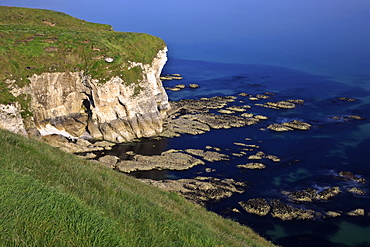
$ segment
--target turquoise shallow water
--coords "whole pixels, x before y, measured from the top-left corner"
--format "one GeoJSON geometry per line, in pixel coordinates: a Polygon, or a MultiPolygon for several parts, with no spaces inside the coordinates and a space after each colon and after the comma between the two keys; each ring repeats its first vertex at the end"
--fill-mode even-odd
{"type": "MultiPolygon", "coordinates": [[[[250,113],[268,115],[269,119],[254,126],[225,130],[215,130],[199,136],[184,135],[179,138],[157,141],[144,141],[134,146],[119,146],[114,150],[118,154],[132,148],[136,153],[155,154],[168,149],[203,148],[208,145],[220,147],[227,155],[240,150],[233,142],[247,142],[244,138],[250,138],[252,144],[258,144],[263,152],[276,155],[283,160],[279,163],[266,163],[267,168],[260,171],[241,170],[237,165],[247,162],[246,157],[235,157],[227,162],[208,163],[183,172],[157,171],[135,174],[158,179],[192,177],[200,174],[249,182],[249,187],[246,192],[207,206],[211,210],[250,226],[264,236],[283,246],[370,246],[369,217],[352,217],[344,215],[338,218],[313,221],[282,221],[269,216],[263,217],[246,214],[236,202],[256,197],[281,200],[290,203],[280,192],[284,190],[298,190],[308,187],[319,189],[335,186],[341,187],[342,193],[327,202],[303,203],[299,205],[320,212],[331,210],[347,212],[360,207],[369,213],[370,207],[368,183],[363,185],[339,180],[334,175],[342,170],[347,170],[370,181],[368,155],[370,144],[370,39],[370,2],[366,0],[304,0],[300,1],[290,0],[278,1],[270,0],[228,1],[212,0],[194,1],[104,0],[63,0],[59,1],[39,0],[0,0],[0,5],[8,5],[51,9],[65,12],[76,17],[90,21],[111,24],[117,31],[132,31],[149,33],[163,38],[169,46],[169,60],[163,73],[181,73],[185,78],[181,83],[198,83],[201,87],[195,90],[186,89],[179,92],[167,92],[171,100],[206,97],[217,95],[231,95],[239,97],[235,104],[254,104],[237,94],[241,92],[252,94],[267,92],[275,93],[274,101],[292,98],[305,99],[305,104],[292,110],[276,110],[253,106],[250,113]],[[268,124],[282,122],[293,119],[303,120],[313,125],[311,131],[279,133],[263,130],[268,124]],[[355,186],[366,191],[367,195],[355,196],[345,190],[355,186]],[[366,119],[360,121],[348,120],[347,115],[360,115],[366,119]],[[356,98],[355,102],[338,101],[337,97],[356,98]],[[241,213],[231,212],[231,208],[238,208],[241,213]],[[206,168],[216,169],[210,173],[205,172],[206,168]],[[337,120],[332,116],[341,116],[337,120]]],[[[165,82],[165,86],[172,86],[179,81],[165,82]]]]}

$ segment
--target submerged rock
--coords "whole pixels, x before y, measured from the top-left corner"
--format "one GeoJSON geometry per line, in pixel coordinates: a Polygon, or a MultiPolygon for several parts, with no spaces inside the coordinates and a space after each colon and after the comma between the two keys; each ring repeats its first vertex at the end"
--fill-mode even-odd
{"type": "Polygon", "coordinates": [[[356,99],[344,97],[337,97],[337,99],[342,101],[353,102],[358,101],[356,99]]]}
{"type": "Polygon", "coordinates": [[[362,117],[357,115],[343,115],[341,116],[334,116],[330,117],[330,120],[333,121],[333,120],[337,122],[346,122],[352,120],[362,120],[366,119],[362,117]]]}
{"type": "Polygon", "coordinates": [[[348,171],[341,171],[337,174],[340,175],[337,177],[346,181],[354,181],[362,184],[366,183],[366,179],[364,178],[359,177],[354,175],[352,172],[348,171]]]}
{"type": "Polygon", "coordinates": [[[206,202],[211,201],[217,201],[223,198],[231,197],[235,193],[243,193],[247,185],[244,183],[236,181],[232,179],[222,179],[210,177],[197,177],[193,179],[164,180],[140,179],[144,182],[158,187],[172,192],[175,192],[183,196],[187,199],[204,206],[206,202]]]}

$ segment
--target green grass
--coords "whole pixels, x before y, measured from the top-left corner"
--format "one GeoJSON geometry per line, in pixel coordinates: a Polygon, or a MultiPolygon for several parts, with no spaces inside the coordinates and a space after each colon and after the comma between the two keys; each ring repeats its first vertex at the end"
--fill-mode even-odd
{"type": "MultiPolygon", "coordinates": [[[[40,74],[44,72],[55,72],[82,71],[103,83],[113,77],[117,76],[122,78],[127,84],[136,83],[142,79],[142,71],[138,67],[128,70],[129,61],[140,62],[149,65],[158,52],[165,47],[164,41],[159,38],[146,34],[140,33],[116,32],[108,25],[92,23],[72,17],[63,13],[47,10],[0,6],[0,103],[9,103],[16,100],[9,96],[9,91],[4,84],[5,79],[14,80],[17,86],[22,87],[28,83],[28,78],[34,74],[40,74]],[[115,62],[111,63],[104,62],[106,57],[113,57],[115,62]]],[[[24,103],[24,110],[27,105],[24,103]]]]}
{"type": "Polygon", "coordinates": [[[166,192],[143,183],[138,180],[114,171],[96,163],[87,161],[44,144],[0,129],[0,246],[162,246],[274,246],[248,228],[219,216],[187,201],[177,194],[166,192]]]}

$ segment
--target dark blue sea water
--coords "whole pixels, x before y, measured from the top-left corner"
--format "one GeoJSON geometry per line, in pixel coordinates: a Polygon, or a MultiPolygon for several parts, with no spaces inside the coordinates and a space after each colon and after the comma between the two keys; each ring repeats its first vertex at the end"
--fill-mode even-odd
{"type": "MultiPolygon", "coordinates": [[[[202,135],[184,135],[178,138],[156,141],[144,141],[132,148],[138,153],[153,154],[169,149],[204,148],[208,145],[222,148],[223,153],[230,154],[232,158],[227,162],[221,161],[195,167],[187,171],[152,171],[135,175],[158,179],[167,178],[190,178],[200,175],[234,179],[247,182],[249,186],[245,193],[207,205],[208,209],[253,228],[263,236],[282,246],[370,246],[370,217],[349,217],[344,213],[357,208],[365,209],[366,214],[370,213],[370,196],[369,183],[363,184],[339,180],[334,175],[340,171],[349,171],[370,181],[370,165],[369,161],[370,135],[370,2],[366,0],[284,0],[280,1],[270,0],[214,0],[190,1],[108,0],[103,1],[71,0],[52,1],[46,0],[0,0],[1,5],[19,6],[51,9],[65,12],[76,17],[90,21],[110,24],[118,31],[132,31],[149,33],[163,38],[169,46],[169,59],[163,73],[181,73],[184,77],[181,84],[197,83],[201,87],[195,90],[185,89],[178,92],[167,92],[171,100],[227,95],[237,96],[236,104],[252,106],[250,113],[265,115],[270,118],[256,125],[224,130],[214,130],[202,135]],[[252,198],[279,199],[284,202],[291,203],[281,192],[311,188],[321,189],[335,186],[340,187],[342,193],[327,202],[302,203],[297,206],[321,212],[330,210],[344,212],[342,217],[309,221],[283,221],[270,216],[260,217],[244,212],[237,203],[252,198]],[[280,157],[282,161],[278,163],[267,163],[264,170],[244,170],[236,166],[248,162],[247,156],[239,157],[231,155],[241,150],[234,142],[241,142],[260,145],[260,151],[280,157]],[[276,93],[271,100],[302,99],[306,102],[292,110],[276,110],[256,106],[246,98],[239,96],[240,92],[255,94],[267,92],[276,93]],[[271,123],[278,123],[294,119],[305,121],[313,126],[311,130],[277,133],[264,129],[271,123]],[[355,186],[366,191],[365,195],[353,195],[345,190],[355,186]],[[348,119],[348,115],[358,115],[366,119],[362,120],[348,119]],[[337,97],[354,98],[354,102],[340,101],[337,97]],[[232,212],[231,208],[238,208],[241,213],[232,212]],[[210,173],[206,172],[206,168],[215,169],[210,173]]],[[[164,82],[165,86],[172,86],[180,81],[164,82]]],[[[127,146],[116,147],[116,152],[125,151],[127,146]]]]}

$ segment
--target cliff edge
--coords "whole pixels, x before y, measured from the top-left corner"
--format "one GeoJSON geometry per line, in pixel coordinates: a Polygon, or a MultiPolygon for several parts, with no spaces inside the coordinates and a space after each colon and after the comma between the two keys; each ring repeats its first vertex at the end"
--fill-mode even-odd
{"type": "Polygon", "coordinates": [[[25,135],[46,135],[57,134],[73,139],[77,138],[123,142],[137,138],[154,136],[162,131],[162,121],[169,107],[168,99],[159,76],[167,60],[166,54],[167,50],[165,43],[161,39],[145,34],[116,32],[108,25],[91,23],[54,11],[0,6],[0,47],[0,65],[4,70],[0,75],[0,127],[25,135]]]}

